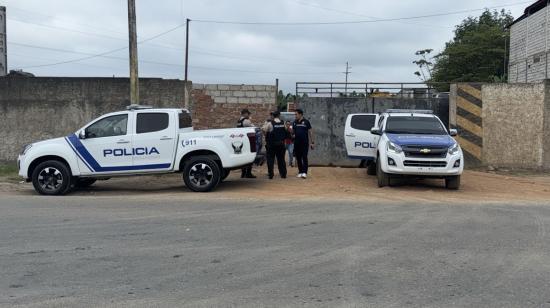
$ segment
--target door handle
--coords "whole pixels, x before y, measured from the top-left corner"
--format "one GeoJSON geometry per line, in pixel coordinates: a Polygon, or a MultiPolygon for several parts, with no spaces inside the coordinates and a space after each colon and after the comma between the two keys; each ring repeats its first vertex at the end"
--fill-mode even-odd
{"type": "Polygon", "coordinates": [[[347,134],[346,137],[356,137],[356,135],[354,134],[347,134]]]}
{"type": "Polygon", "coordinates": [[[172,137],[164,136],[159,139],[161,140],[172,140],[173,138],[172,137]]]}
{"type": "Polygon", "coordinates": [[[117,144],[126,144],[131,143],[127,140],[120,139],[122,140],[117,141],[117,144]]]}

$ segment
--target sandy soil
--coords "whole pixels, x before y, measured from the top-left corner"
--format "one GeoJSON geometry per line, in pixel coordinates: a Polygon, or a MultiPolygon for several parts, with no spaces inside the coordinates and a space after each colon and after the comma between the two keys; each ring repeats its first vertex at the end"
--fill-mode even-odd
{"type": "MultiPolygon", "coordinates": [[[[71,196],[90,196],[99,197],[104,196],[153,197],[160,198],[177,196],[196,199],[206,198],[211,199],[278,199],[295,201],[317,199],[340,200],[359,200],[407,202],[500,202],[527,201],[542,202],[550,200],[550,175],[540,174],[524,174],[518,175],[490,173],[477,171],[466,171],[462,178],[462,185],[459,191],[445,190],[443,180],[432,179],[399,181],[394,187],[378,188],[376,184],[376,177],[366,175],[366,169],[348,168],[318,168],[310,170],[310,177],[306,180],[295,178],[296,168],[289,169],[289,178],[285,180],[277,177],[272,180],[267,179],[265,168],[255,169],[258,179],[252,180],[243,180],[239,178],[240,172],[234,171],[214,192],[206,194],[193,193],[184,187],[180,174],[157,176],[144,176],[112,179],[98,182],[88,189],[73,192],[71,196]]],[[[36,195],[30,183],[16,183],[11,179],[0,179],[0,194],[36,195]]]]}

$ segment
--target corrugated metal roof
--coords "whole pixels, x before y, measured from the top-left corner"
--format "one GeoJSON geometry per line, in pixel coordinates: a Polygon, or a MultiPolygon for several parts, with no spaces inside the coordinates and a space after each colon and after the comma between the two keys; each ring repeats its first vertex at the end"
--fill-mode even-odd
{"type": "Polygon", "coordinates": [[[524,14],[515,20],[509,25],[506,27],[509,28],[513,25],[522,20],[539,11],[549,5],[550,0],[539,0],[529,6],[524,10],[524,14]]]}

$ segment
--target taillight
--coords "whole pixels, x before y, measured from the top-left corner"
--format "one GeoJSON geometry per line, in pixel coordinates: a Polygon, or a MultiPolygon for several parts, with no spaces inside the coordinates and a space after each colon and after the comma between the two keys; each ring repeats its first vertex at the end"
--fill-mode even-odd
{"type": "Polygon", "coordinates": [[[256,143],[256,133],[249,133],[247,134],[250,144],[250,149],[252,153],[253,153],[257,152],[256,143]]]}

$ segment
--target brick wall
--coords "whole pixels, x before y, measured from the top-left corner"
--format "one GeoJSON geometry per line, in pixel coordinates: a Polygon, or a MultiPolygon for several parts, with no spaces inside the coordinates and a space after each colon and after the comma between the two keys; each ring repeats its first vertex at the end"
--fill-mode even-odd
{"type": "Polygon", "coordinates": [[[265,85],[253,85],[201,84],[193,84],[191,104],[194,125],[195,129],[222,128],[235,127],[239,118],[242,109],[247,108],[252,112],[252,120],[255,125],[261,125],[268,116],[271,111],[275,110],[276,91],[275,86],[265,85]]]}

